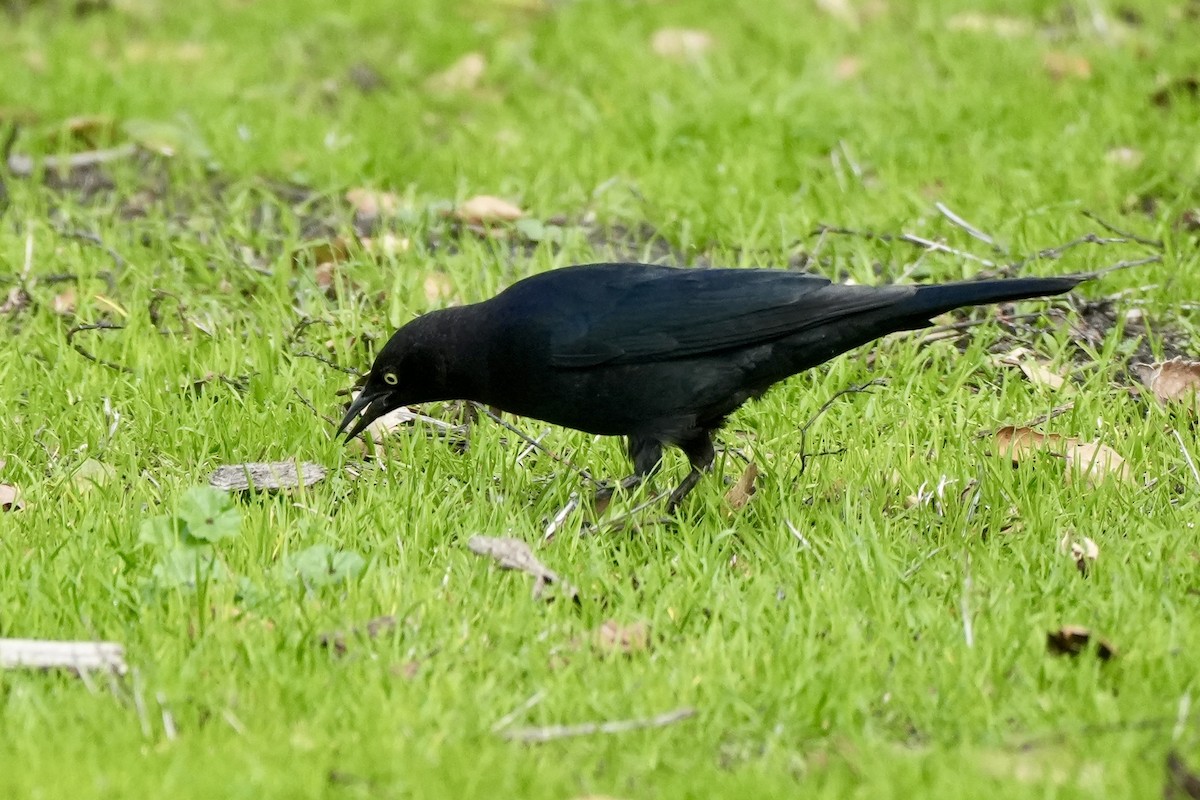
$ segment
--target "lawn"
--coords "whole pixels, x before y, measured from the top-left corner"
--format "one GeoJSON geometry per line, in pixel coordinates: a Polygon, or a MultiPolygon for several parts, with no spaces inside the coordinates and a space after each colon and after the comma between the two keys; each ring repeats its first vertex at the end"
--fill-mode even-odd
{"type": "Polygon", "coordinates": [[[1200,356],[1200,156],[1196,2],[823,0],[793,2],[493,0],[377,2],[9,0],[0,6],[0,139],[8,143],[0,183],[0,494],[0,637],[119,642],[127,672],[0,671],[0,797],[175,797],[1113,797],[1200,796],[1200,731],[1192,705],[1200,683],[1200,484],[1195,392],[1170,395],[1141,364],[1200,356]],[[716,467],[671,519],[655,506],[608,526],[684,473],[677,451],[651,487],[615,499],[597,518],[586,473],[616,479],[629,469],[621,443],[510,416],[507,427],[452,403],[419,409],[452,429],[418,419],[367,448],[331,437],[355,379],[395,327],[433,307],[480,300],[535,271],[605,259],[810,269],[860,283],[941,281],[985,273],[1056,275],[1139,261],[1060,298],[940,319],[938,332],[889,337],[788,381],[730,418],[716,467]],[[306,490],[225,495],[207,487],[220,466],[285,459],[316,463],[329,473],[306,490]],[[579,600],[471,551],[471,536],[514,537],[579,591],[579,600]],[[1074,655],[1047,645],[1067,625],[1090,632],[1074,655]],[[760,472],[749,500],[728,496],[749,458],[760,472]],[[1027,445],[1002,452],[1006,425],[1027,445]],[[881,378],[867,393],[836,393],[881,378]]]}

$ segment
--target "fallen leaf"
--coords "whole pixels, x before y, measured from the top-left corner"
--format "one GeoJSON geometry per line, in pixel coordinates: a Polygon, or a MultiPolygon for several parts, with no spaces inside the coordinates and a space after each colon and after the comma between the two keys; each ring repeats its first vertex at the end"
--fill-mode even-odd
{"type": "Polygon", "coordinates": [[[1125,482],[1133,482],[1133,477],[1130,469],[1121,456],[1108,446],[1100,443],[1087,443],[1057,434],[1044,434],[1027,427],[1004,426],[994,434],[998,455],[1009,456],[1015,465],[1041,451],[1065,459],[1068,465],[1067,480],[1074,480],[1074,476],[1082,475],[1091,485],[1097,485],[1107,478],[1114,477],[1125,482]]]}
{"type": "Polygon", "coordinates": [[[1133,483],[1133,475],[1125,460],[1109,446],[1099,443],[1085,443],[1067,439],[1066,457],[1068,465],[1068,479],[1075,475],[1081,474],[1088,483],[1094,486],[1099,484],[1109,477],[1113,477],[1125,483],[1133,483]]]}
{"type": "Polygon", "coordinates": [[[577,600],[579,596],[578,590],[560,577],[557,573],[544,566],[533,554],[527,543],[521,540],[508,537],[492,537],[476,535],[467,540],[469,549],[476,554],[490,557],[498,562],[502,568],[518,570],[535,577],[535,584],[533,592],[535,599],[540,598],[544,584],[558,583],[566,595],[577,600]]]}
{"type": "Polygon", "coordinates": [[[0,484],[0,511],[22,511],[25,507],[25,503],[21,498],[20,493],[16,486],[8,484],[0,484]]]}
{"type": "Polygon", "coordinates": [[[313,263],[318,265],[326,263],[341,263],[349,259],[351,250],[352,240],[344,236],[335,236],[329,239],[307,242],[296,249],[292,255],[294,263],[313,263]]]}
{"type": "Polygon", "coordinates": [[[395,216],[401,208],[401,198],[394,193],[367,188],[352,188],[346,192],[345,199],[361,217],[372,219],[381,216],[395,216]]]}
{"type": "Polygon", "coordinates": [[[1043,57],[1043,67],[1050,77],[1055,80],[1060,80],[1067,78],[1086,80],[1092,77],[1092,68],[1089,60],[1084,57],[1060,51],[1047,51],[1043,57]]]}
{"type": "Polygon", "coordinates": [[[79,493],[86,494],[104,487],[116,477],[116,470],[110,465],[93,458],[88,458],[77,467],[71,477],[71,483],[79,493]]]}
{"type": "Polygon", "coordinates": [[[730,508],[736,511],[744,507],[756,492],[755,481],[759,472],[757,465],[752,461],[747,466],[739,479],[728,491],[725,496],[725,501],[730,508]]]}
{"type": "Polygon", "coordinates": [[[708,32],[696,29],[670,28],[664,28],[655,32],[651,39],[651,49],[658,56],[680,60],[697,59],[709,51],[713,45],[713,38],[708,32]]]}
{"type": "Polygon", "coordinates": [[[994,357],[993,362],[999,365],[1013,366],[1018,367],[1030,382],[1037,386],[1047,387],[1053,390],[1061,389],[1066,381],[1064,376],[1058,374],[1048,367],[1048,362],[1037,358],[1033,352],[1022,347],[1000,356],[994,357]]]}
{"type": "Polygon", "coordinates": [[[834,66],[833,73],[834,77],[840,81],[848,81],[858,76],[862,71],[864,64],[861,58],[854,56],[844,56],[837,61],[834,66]]]}
{"type": "Polygon", "coordinates": [[[411,246],[411,240],[406,237],[400,237],[390,232],[386,232],[378,237],[361,239],[361,245],[366,251],[374,255],[389,256],[408,251],[411,246]]]}
{"type": "Polygon", "coordinates": [[[1141,151],[1131,147],[1116,147],[1108,150],[1105,157],[1107,162],[1120,166],[1132,168],[1140,165],[1143,160],[1144,156],[1141,151]]]}
{"type": "Polygon", "coordinates": [[[364,625],[359,626],[347,631],[337,630],[321,634],[318,638],[318,643],[321,647],[333,650],[340,656],[348,650],[347,640],[353,638],[372,640],[384,634],[390,633],[397,628],[397,619],[389,614],[371,619],[364,625]]]}
{"type": "Polygon", "coordinates": [[[860,22],[859,14],[849,0],[814,0],[815,4],[820,11],[837,20],[854,28],[858,27],[860,22]]]}
{"type": "Polygon", "coordinates": [[[21,286],[16,286],[10,290],[4,303],[0,304],[0,315],[11,314],[21,311],[30,306],[32,302],[31,296],[21,286]]]}
{"type": "Polygon", "coordinates": [[[623,625],[610,618],[600,625],[593,635],[593,645],[603,655],[631,655],[646,651],[650,645],[649,629],[646,623],[641,621],[623,625]]]}
{"type": "Polygon", "coordinates": [[[443,303],[454,295],[453,285],[448,275],[441,270],[428,273],[423,281],[423,289],[428,302],[432,304],[443,303]]]}
{"type": "Polygon", "coordinates": [[[1085,537],[1077,540],[1073,537],[1072,532],[1068,531],[1059,542],[1059,551],[1064,554],[1069,554],[1075,563],[1080,574],[1086,576],[1091,564],[1099,558],[1099,547],[1092,539],[1085,537]]]}
{"type": "Polygon", "coordinates": [[[328,471],[322,466],[314,463],[291,460],[278,462],[255,462],[221,466],[212,473],[209,480],[211,486],[226,492],[255,490],[260,491],[269,491],[310,486],[324,479],[328,471]]]}
{"type": "Polygon", "coordinates": [[[1044,434],[1027,427],[1004,426],[994,434],[998,454],[1009,456],[1015,464],[1037,452],[1058,444],[1064,439],[1060,434],[1044,434]]]}
{"type": "Polygon", "coordinates": [[[60,316],[73,316],[76,309],[76,294],[74,288],[69,287],[54,297],[52,305],[53,311],[60,316]]]}
{"type": "Polygon", "coordinates": [[[1177,358],[1166,362],[1157,362],[1149,364],[1137,363],[1131,365],[1131,369],[1151,391],[1162,405],[1174,400],[1185,401],[1196,398],[1200,395],[1200,361],[1190,361],[1177,358]]]}
{"type": "Polygon", "coordinates": [[[460,92],[472,90],[479,84],[487,68],[486,58],[478,52],[471,52],[464,55],[444,70],[429,77],[425,83],[427,89],[439,92],[460,92]]]}
{"type": "Polygon", "coordinates": [[[1094,636],[1088,628],[1075,625],[1065,625],[1047,634],[1047,650],[1053,654],[1075,656],[1081,654],[1094,637],[1096,644],[1096,656],[1103,661],[1108,661],[1117,655],[1116,648],[1106,640],[1094,636]]]}
{"type": "Polygon", "coordinates": [[[454,216],[462,222],[480,224],[514,221],[524,216],[523,210],[510,202],[494,196],[486,195],[477,195],[465,201],[453,212],[454,216]]]}
{"type": "Polygon", "coordinates": [[[947,30],[981,33],[988,33],[1003,38],[1012,38],[1028,35],[1033,32],[1033,25],[1029,20],[1021,18],[995,15],[969,11],[956,14],[947,20],[946,24],[947,30]]]}

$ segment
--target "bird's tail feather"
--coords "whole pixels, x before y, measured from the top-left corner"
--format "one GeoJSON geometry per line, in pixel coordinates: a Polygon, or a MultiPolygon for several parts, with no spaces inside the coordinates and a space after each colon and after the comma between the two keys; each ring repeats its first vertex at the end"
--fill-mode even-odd
{"type": "Polygon", "coordinates": [[[997,280],[965,281],[919,287],[913,296],[892,309],[897,315],[910,319],[915,327],[922,327],[933,317],[960,307],[1015,301],[1065,293],[1091,277],[1087,275],[1038,278],[1021,278],[997,280]]]}

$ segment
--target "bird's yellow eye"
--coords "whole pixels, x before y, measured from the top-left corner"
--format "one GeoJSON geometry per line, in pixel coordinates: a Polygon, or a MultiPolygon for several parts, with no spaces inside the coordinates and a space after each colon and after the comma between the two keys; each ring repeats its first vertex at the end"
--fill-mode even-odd
{"type": "Polygon", "coordinates": [[[394,386],[398,384],[398,378],[396,374],[391,372],[383,374],[383,379],[385,383],[391,386],[394,386]]]}

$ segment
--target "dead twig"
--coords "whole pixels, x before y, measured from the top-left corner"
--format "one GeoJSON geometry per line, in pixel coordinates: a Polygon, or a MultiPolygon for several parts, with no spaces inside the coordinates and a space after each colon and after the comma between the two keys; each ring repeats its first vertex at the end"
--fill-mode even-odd
{"type": "Polygon", "coordinates": [[[484,404],[469,400],[470,405],[482,413],[495,423],[499,425],[522,440],[530,447],[546,455],[556,462],[572,470],[585,480],[598,487],[604,486],[603,482],[592,476],[589,472],[554,452],[503,419],[484,404]]]}
{"type": "Polygon", "coordinates": [[[79,354],[88,360],[103,366],[132,375],[133,370],[123,365],[100,358],[91,353],[74,341],[74,337],[81,332],[99,330],[123,330],[126,326],[104,321],[96,323],[77,325],[68,330],[66,335],[67,343],[79,354]]]}
{"type": "Polygon", "coordinates": [[[971,236],[987,244],[1000,252],[1004,251],[996,242],[994,238],[988,235],[955,213],[944,204],[939,201],[935,203],[935,208],[952,223],[963,229],[967,233],[971,236]]]}
{"type": "Polygon", "coordinates": [[[884,379],[874,379],[863,384],[847,387],[836,392],[812,415],[800,429],[799,457],[800,461],[800,468],[797,476],[798,480],[805,472],[809,458],[815,455],[806,452],[806,442],[808,431],[819,418],[823,414],[842,396],[855,393],[870,393],[870,387],[885,386],[888,382],[884,379]]]}
{"type": "Polygon", "coordinates": [[[106,244],[98,234],[93,231],[68,229],[58,225],[53,225],[54,229],[61,237],[77,240],[94,245],[102,250],[113,260],[114,266],[117,271],[123,270],[127,264],[126,260],[114,249],[106,244]]]}
{"type": "Polygon", "coordinates": [[[664,490],[654,495],[649,499],[637,505],[622,515],[603,523],[594,523],[582,531],[579,536],[593,535],[608,530],[614,530],[624,526],[628,522],[643,511],[659,503],[672,493],[668,490],[664,490]]]}
{"type": "Polygon", "coordinates": [[[942,252],[975,262],[987,267],[997,267],[997,263],[969,252],[950,247],[942,243],[911,234],[906,233],[894,234],[863,231],[822,224],[808,235],[822,237],[826,234],[834,234],[851,236],[887,242],[902,242],[917,246],[926,251],[942,252]]]}
{"type": "Polygon", "coordinates": [[[339,423],[332,418],[320,412],[311,401],[302,394],[298,388],[293,387],[293,392],[304,406],[310,410],[319,418],[325,421],[330,425],[336,427],[339,423]]]}
{"type": "Polygon", "coordinates": [[[691,718],[697,713],[695,708],[684,707],[647,718],[549,726],[521,728],[500,733],[506,740],[532,744],[544,743],[560,739],[600,734],[616,734],[643,729],[664,727],[691,718]]]}
{"type": "Polygon", "coordinates": [[[1118,228],[1100,217],[1092,211],[1084,210],[1082,214],[1109,232],[1126,239],[1141,244],[1160,250],[1164,248],[1164,243],[1160,240],[1145,238],[1118,228]]]}
{"type": "Polygon", "coordinates": [[[554,516],[547,525],[543,537],[543,543],[547,543],[551,541],[568,516],[577,509],[580,503],[580,495],[576,492],[572,492],[569,497],[567,502],[554,516]]]}
{"type": "Polygon", "coordinates": [[[302,358],[310,358],[343,373],[347,374],[360,379],[365,377],[367,374],[356,369],[340,365],[329,358],[313,352],[307,351],[293,353],[293,357],[302,358]]]}
{"type": "MultiPolygon", "coordinates": [[[[63,156],[45,156],[40,159],[44,171],[66,171],[95,166],[133,156],[139,150],[135,144],[127,144],[112,148],[89,151],[63,156]]],[[[39,160],[34,157],[10,152],[6,159],[8,169],[14,176],[24,178],[31,176],[35,170],[39,160]]]]}
{"type": "Polygon", "coordinates": [[[577,601],[579,597],[578,589],[560,577],[557,573],[543,565],[534,555],[526,543],[518,539],[507,537],[493,537],[474,535],[468,541],[468,548],[474,553],[492,558],[504,569],[517,570],[533,576],[535,580],[533,595],[535,599],[539,599],[546,584],[558,584],[566,595],[577,601]]]}
{"type": "Polygon", "coordinates": [[[1179,445],[1190,470],[1196,482],[1198,490],[1200,488],[1200,472],[1187,449],[1183,439],[1178,430],[1171,430],[1179,445]]]}

